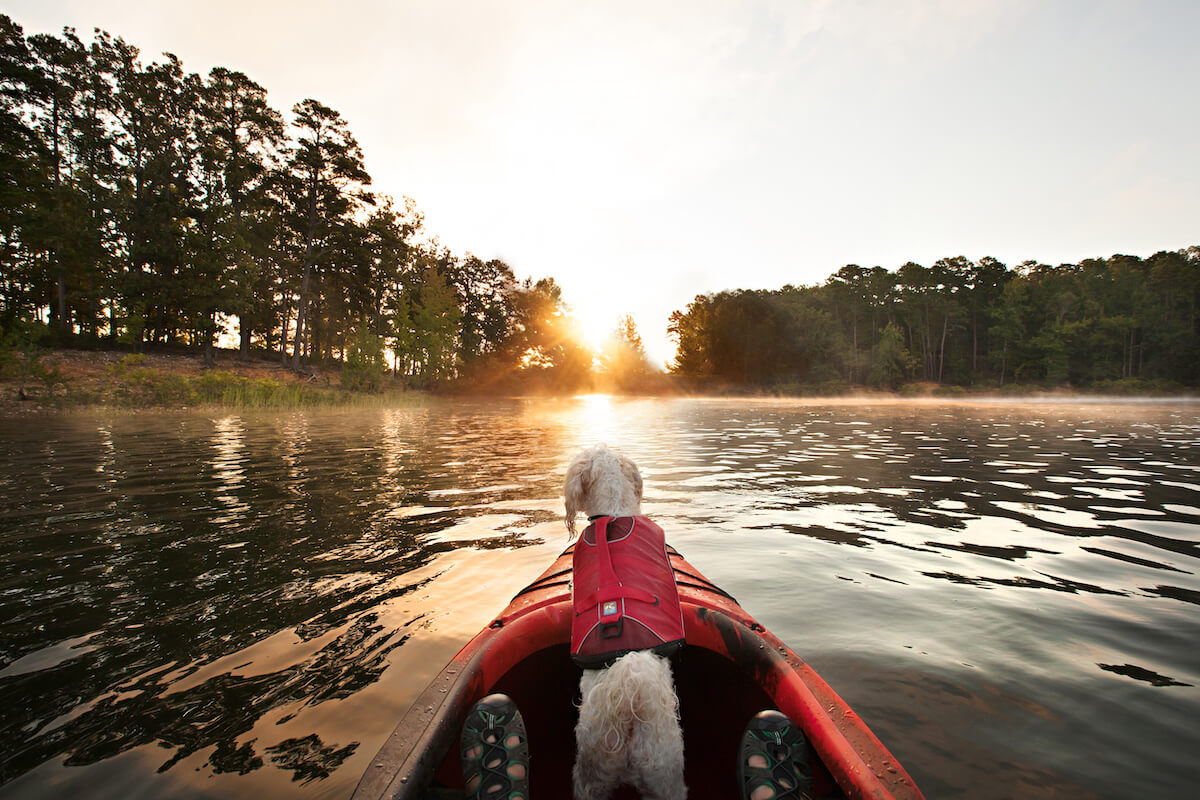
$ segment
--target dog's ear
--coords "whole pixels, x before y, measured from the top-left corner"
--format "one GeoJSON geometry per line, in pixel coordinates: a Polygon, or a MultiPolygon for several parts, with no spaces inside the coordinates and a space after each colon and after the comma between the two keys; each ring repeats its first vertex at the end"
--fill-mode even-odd
{"type": "Polygon", "coordinates": [[[622,473],[626,480],[631,484],[634,489],[637,501],[640,503],[643,496],[643,481],[638,468],[636,464],[628,458],[621,456],[619,460],[622,473]]]}
{"type": "Polygon", "coordinates": [[[564,488],[566,519],[567,528],[573,538],[576,533],[575,518],[578,512],[583,509],[588,485],[591,479],[590,471],[591,459],[581,454],[572,461],[567,470],[564,488]]]}

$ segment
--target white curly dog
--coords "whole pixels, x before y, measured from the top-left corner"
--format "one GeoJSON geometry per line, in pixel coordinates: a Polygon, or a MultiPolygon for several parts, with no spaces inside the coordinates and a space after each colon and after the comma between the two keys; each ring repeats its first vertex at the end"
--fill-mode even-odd
{"type": "MultiPolygon", "coordinates": [[[[584,669],[580,685],[581,703],[576,731],[577,753],[573,770],[574,800],[606,800],[620,783],[629,783],[650,800],[685,800],[687,792],[684,782],[683,738],[679,722],[678,701],[668,660],[643,649],[622,656],[606,669],[584,669]]],[[[568,466],[564,489],[567,526],[572,536],[576,534],[575,517],[580,511],[589,516],[631,517],[640,515],[643,482],[635,462],[601,444],[579,453],[568,466]]]]}

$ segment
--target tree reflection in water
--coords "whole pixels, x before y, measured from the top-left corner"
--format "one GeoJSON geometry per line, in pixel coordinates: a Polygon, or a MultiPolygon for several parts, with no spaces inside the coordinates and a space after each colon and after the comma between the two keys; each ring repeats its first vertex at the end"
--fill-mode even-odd
{"type": "Polygon", "coordinates": [[[865,719],[931,797],[1171,796],[1170,787],[1200,784],[1188,737],[1197,714],[1195,642],[1200,635],[1196,524],[1200,517],[1200,412],[1193,406],[953,405],[590,398],[555,401],[445,402],[371,413],[167,414],[0,421],[0,798],[74,794],[194,797],[347,796],[397,719],[435,671],[566,543],[560,491],[563,469],[576,448],[602,440],[631,453],[646,475],[646,508],[684,554],[815,666],[865,719]],[[1122,759],[1095,760],[1095,752],[1122,752],[1122,759]]]}

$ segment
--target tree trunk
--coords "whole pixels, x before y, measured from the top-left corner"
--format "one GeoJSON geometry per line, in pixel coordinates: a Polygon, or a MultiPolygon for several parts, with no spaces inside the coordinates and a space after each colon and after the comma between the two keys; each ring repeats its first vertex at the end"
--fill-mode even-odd
{"type": "Polygon", "coordinates": [[[309,305],[309,316],[313,317],[305,324],[311,333],[307,336],[306,349],[310,362],[314,359],[319,361],[323,356],[323,345],[324,333],[320,315],[321,308],[316,309],[317,313],[312,315],[312,304],[309,305]]]}
{"type": "Polygon", "coordinates": [[[65,335],[70,333],[70,324],[67,315],[66,298],[65,275],[61,268],[57,277],[58,324],[61,332],[65,335]]]}
{"type": "Polygon", "coordinates": [[[1122,378],[1130,377],[1132,370],[1132,339],[1133,333],[1131,329],[1126,337],[1123,338],[1122,378]]]}
{"type": "Polygon", "coordinates": [[[948,325],[948,314],[944,317],[939,356],[938,379],[939,385],[943,381],[944,367],[945,343],[946,341],[948,325]]]}
{"type": "Polygon", "coordinates": [[[1144,341],[1138,341],[1138,358],[1137,377],[1141,377],[1143,373],[1144,345],[1144,341]]]}
{"type": "Polygon", "coordinates": [[[974,381],[977,377],[977,373],[978,369],[977,364],[978,340],[978,315],[976,309],[972,309],[972,380],[974,381]]]}
{"type": "Polygon", "coordinates": [[[288,330],[291,312],[290,292],[284,292],[282,296],[283,308],[281,318],[281,323],[279,343],[279,347],[280,365],[286,367],[288,360],[287,352],[288,334],[288,330]]]}
{"type": "MultiPolygon", "coordinates": [[[[52,207],[55,211],[56,223],[62,223],[60,218],[62,197],[61,188],[61,157],[59,123],[60,112],[57,81],[58,77],[56,69],[53,74],[55,81],[52,91],[52,137],[54,182],[54,193],[52,207]]],[[[70,324],[67,316],[66,299],[66,283],[65,270],[61,262],[61,247],[55,246],[54,251],[54,259],[58,267],[57,284],[58,323],[60,330],[64,335],[70,333],[70,324]]],[[[61,244],[61,233],[55,236],[61,244]]]]}
{"type": "Polygon", "coordinates": [[[933,380],[934,376],[934,355],[932,346],[931,311],[926,301],[925,308],[923,331],[923,346],[924,376],[926,380],[933,380]]]}
{"type": "Polygon", "coordinates": [[[855,367],[857,363],[858,356],[857,337],[857,309],[852,307],[852,357],[850,367],[850,383],[853,384],[855,375],[855,367]]]}
{"type": "Polygon", "coordinates": [[[308,230],[306,240],[303,277],[298,305],[293,362],[292,368],[298,372],[302,363],[302,344],[307,322],[307,312],[308,296],[311,284],[313,245],[315,237],[317,216],[316,209],[317,176],[315,166],[310,173],[309,210],[308,230]]]}
{"type": "Polygon", "coordinates": [[[251,338],[251,327],[248,319],[248,315],[239,315],[239,335],[240,339],[239,346],[239,359],[246,361],[249,357],[251,338]]]}
{"type": "Polygon", "coordinates": [[[204,335],[205,340],[203,354],[204,363],[211,366],[215,364],[214,332],[216,324],[215,319],[215,311],[209,313],[208,318],[208,324],[205,328],[204,335]]]}

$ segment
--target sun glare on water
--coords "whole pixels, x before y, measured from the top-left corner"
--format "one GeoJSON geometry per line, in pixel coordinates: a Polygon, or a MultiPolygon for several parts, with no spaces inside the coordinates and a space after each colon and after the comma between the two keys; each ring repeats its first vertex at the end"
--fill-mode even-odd
{"type": "Polygon", "coordinates": [[[613,399],[611,395],[599,393],[593,393],[576,397],[577,407],[577,413],[581,423],[581,429],[588,431],[589,443],[605,442],[611,440],[616,431],[616,421],[613,404],[613,399]]]}

